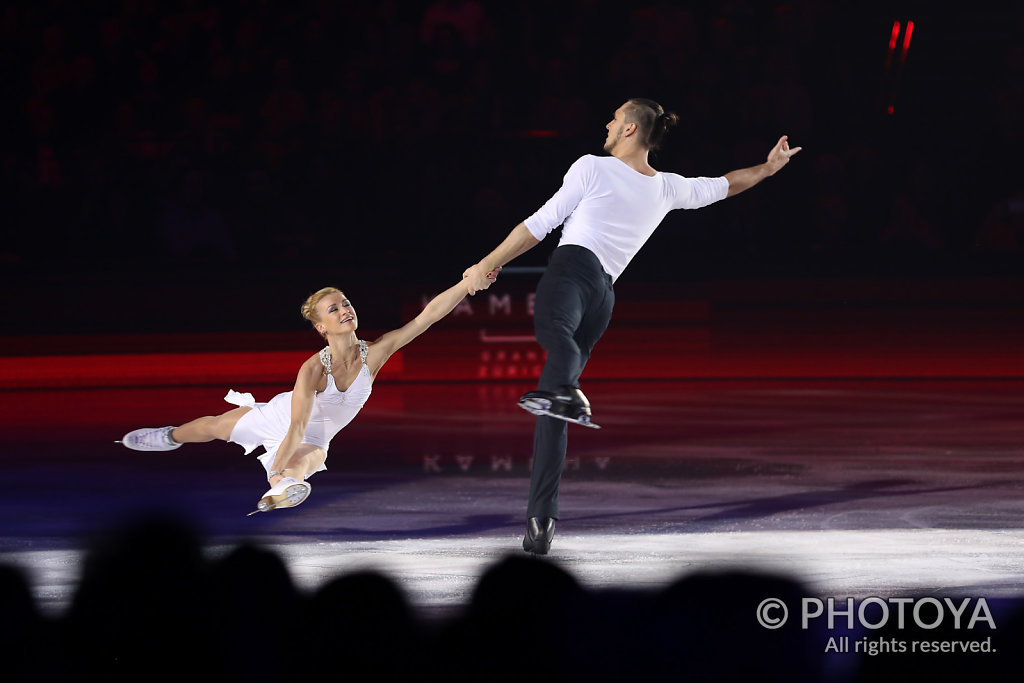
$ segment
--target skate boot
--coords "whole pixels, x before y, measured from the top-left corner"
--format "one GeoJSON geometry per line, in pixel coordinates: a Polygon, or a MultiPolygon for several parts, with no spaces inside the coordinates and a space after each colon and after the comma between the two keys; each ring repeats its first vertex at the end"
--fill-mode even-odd
{"type": "Polygon", "coordinates": [[[534,555],[547,555],[554,535],[556,519],[547,517],[542,518],[532,517],[527,520],[526,532],[523,541],[523,550],[534,555]]]}
{"type": "Polygon", "coordinates": [[[518,406],[535,415],[552,417],[592,428],[601,428],[592,422],[590,406],[589,402],[581,390],[576,387],[566,387],[559,393],[538,390],[526,393],[520,398],[518,406]]]}
{"type": "Polygon", "coordinates": [[[266,492],[259,502],[256,509],[246,516],[250,516],[259,512],[267,512],[274,509],[292,507],[299,505],[308,497],[311,491],[310,483],[303,481],[301,482],[291,477],[286,477],[266,492]]]}
{"type": "Polygon", "coordinates": [[[134,450],[145,451],[170,451],[178,448],[183,445],[172,440],[171,433],[175,427],[170,426],[161,428],[148,428],[138,429],[128,433],[119,441],[114,441],[134,450]]]}

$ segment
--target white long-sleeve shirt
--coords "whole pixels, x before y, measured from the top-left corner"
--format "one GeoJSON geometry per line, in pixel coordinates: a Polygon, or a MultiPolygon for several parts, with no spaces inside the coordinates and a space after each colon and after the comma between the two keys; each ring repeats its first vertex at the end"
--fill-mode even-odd
{"type": "Polygon", "coordinates": [[[586,155],[576,161],[567,171],[560,189],[535,213],[524,221],[531,234],[539,241],[559,225],[564,225],[559,245],[579,245],[592,251],[613,280],[617,279],[670,210],[701,208],[727,197],[729,185],[727,178],[686,178],[674,173],[657,172],[653,177],[639,173],[617,158],[586,155]]]}

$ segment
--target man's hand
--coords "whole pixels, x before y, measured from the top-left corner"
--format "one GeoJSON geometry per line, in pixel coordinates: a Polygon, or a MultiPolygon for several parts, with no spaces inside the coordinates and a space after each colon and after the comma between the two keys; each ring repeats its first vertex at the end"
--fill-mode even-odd
{"type": "Polygon", "coordinates": [[[473,295],[480,291],[486,290],[489,286],[495,282],[498,274],[501,270],[500,266],[495,269],[489,271],[485,271],[485,267],[480,262],[466,269],[463,274],[463,278],[467,281],[467,287],[469,295],[473,295]]]}
{"type": "Polygon", "coordinates": [[[789,148],[788,137],[784,134],[770,152],[767,158],[766,163],[768,175],[773,175],[784,166],[788,163],[791,157],[801,151],[802,147],[789,148]]]}
{"type": "Polygon", "coordinates": [[[735,170],[725,174],[729,187],[727,196],[731,197],[744,191],[758,184],[768,177],[773,175],[789,162],[792,156],[801,151],[802,147],[790,148],[788,142],[788,136],[783,135],[769,153],[765,162],[752,167],[735,170]]]}

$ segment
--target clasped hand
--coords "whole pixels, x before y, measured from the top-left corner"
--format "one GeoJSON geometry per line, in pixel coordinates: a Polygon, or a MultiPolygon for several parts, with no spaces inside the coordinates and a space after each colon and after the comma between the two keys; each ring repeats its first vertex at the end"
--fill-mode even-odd
{"type": "Polygon", "coordinates": [[[467,289],[469,295],[473,295],[490,287],[496,281],[498,273],[502,270],[500,266],[493,270],[485,272],[483,266],[478,263],[466,269],[463,274],[463,278],[467,281],[467,289]]]}

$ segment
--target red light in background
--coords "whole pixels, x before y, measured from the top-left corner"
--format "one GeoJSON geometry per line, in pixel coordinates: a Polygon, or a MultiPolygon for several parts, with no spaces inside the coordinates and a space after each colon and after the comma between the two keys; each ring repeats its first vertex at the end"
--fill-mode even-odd
{"type": "Polygon", "coordinates": [[[886,55],[884,71],[884,77],[887,82],[888,97],[886,104],[886,111],[887,115],[893,115],[895,110],[894,105],[908,53],[915,23],[908,20],[905,26],[899,61],[894,73],[892,69],[892,62],[896,47],[899,42],[899,37],[903,26],[900,21],[894,21],[891,30],[886,55]]]}
{"type": "Polygon", "coordinates": [[[889,50],[892,51],[894,50],[896,45],[901,26],[900,21],[894,21],[893,25],[890,39],[889,44],[889,50]]]}
{"type": "Polygon", "coordinates": [[[887,71],[891,68],[892,58],[897,42],[901,26],[900,21],[894,21],[890,37],[885,63],[885,71],[887,71]]]}
{"type": "Polygon", "coordinates": [[[914,26],[914,21],[908,21],[903,43],[901,57],[901,64],[905,61],[909,47],[914,26]]]}

